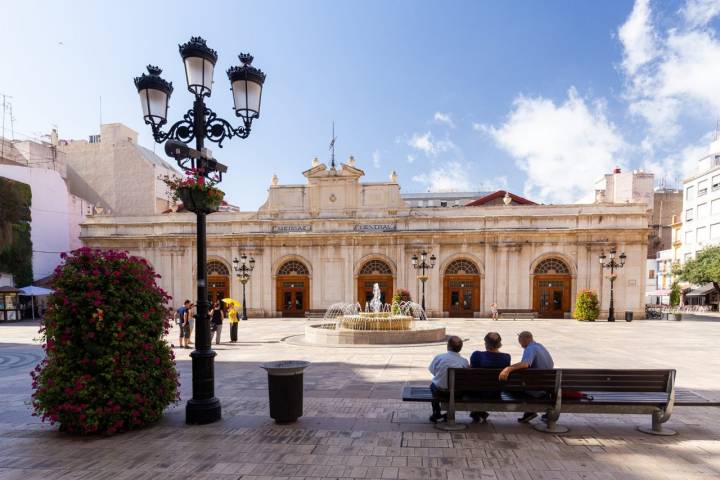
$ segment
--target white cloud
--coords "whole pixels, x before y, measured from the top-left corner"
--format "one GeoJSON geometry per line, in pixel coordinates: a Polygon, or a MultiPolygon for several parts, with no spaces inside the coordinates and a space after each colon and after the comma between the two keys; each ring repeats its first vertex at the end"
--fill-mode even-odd
{"type": "Polygon", "coordinates": [[[709,151],[709,145],[713,134],[708,132],[698,144],[688,145],[677,153],[657,160],[645,160],[643,164],[643,169],[653,173],[657,181],[671,187],[681,187],[683,179],[697,173],[700,159],[708,155],[709,151]]]}
{"type": "Polygon", "coordinates": [[[663,31],[653,24],[648,0],[636,0],[632,13],[619,30],[619,35],[624,51],[623,72],[626,76],[625,96],[629,103],[629,111],[645,120],[649,126],[648,141],[659,144],[667,143],[682,133],[681,122],[682,117],[703,118],[720,112],[720,98],[717,87],[717,80],[720,76],[720,42],[707,23],[720,13],[720,1],[688,0],[682,11],[685,23],[680,22],[663,31]]]}
{"type": "Polygon", "coordinates": [[[682,12],[687,23],[691,26],[701,26],[707,24],[712,19],[720,13],[720,3],[716,0],[689,0],[682,12]]]}
{"type": "Polygon", "coordinates": [[[415,156],[410,154],[406,155],[407,163],[411,164],[414,163],[415,159],[415,156]]]}
{"type": "Polygon", "coordinates": [[[520,96],[515,99],[512,110],[504,124],[498,127],[477,124],[476,130],[485,132],[491,136],[498,146],[514,157],[517,167],[527,174],[524,194],[535,200],[550,203],[573,203],[593,190],[594,182],[617,164],[623,164],[618,158],[627,147],[621,135],[616,129],[615,125],[606,118],[604,102],[597,101],[590,105],[571,88],[564,103],[557,105],[551,100],[541,97],[532,98],[520,96]]]}
{"type": "Polygon", "coordinates": [[[637,0],[629,17],[625,23],[620,28],[618,34],[621,41],[625,48],[624,55],[623,66],[630,74],[634,74],[640,66],[644,65],[654,57],[656,53],[656,45],[654,32],[650,20],[651,11],[649,4],[649,0],[637,0]]]}
{"type": "Polygon", "coordinates": [[[470,169],[469,165],[455,161],[451,161],[444,165],[435,168],[426,173],[413,176],[412,181],[423,184],[427,186],[428,191],[435,192],[472,191],[491,191],[507,188],[507,178],[503,176],[498,177],[478,183],[471,182],[468,173],[470,169]]]}
{"type": "Polygon", "coordinates": [[[414,133],[407,141],[407,144],[411,147],[421,151],[430,156],[435,156],[438,154],[455,148],[453,142],[448,139],[442,140],[435,140],[432,134],[430,131],[423,134],[414,133]]]}
{"type": "Polygon", "coordinates": [[[380,168],[381,155],[380,154],[379,150],[375,150],[372,154],[372,162],[374,167],[376,168],[380,168]]]}
{"type": "Polygon", "coordinates": [[[447,125],[451,128],[455,128],[455,125],[449,113],[435,112],[434,117],[435,122],[447,125]]]}

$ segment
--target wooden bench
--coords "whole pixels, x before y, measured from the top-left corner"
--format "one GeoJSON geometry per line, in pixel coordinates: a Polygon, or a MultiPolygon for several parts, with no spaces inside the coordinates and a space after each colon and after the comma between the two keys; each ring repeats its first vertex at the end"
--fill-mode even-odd
{"type": "MultiPolygon", "coordinates": [[[[448,392],[439,396],[441,407],[447,410],[447,423],[437,425],[440,429],[453,430],[465,429],[465,425],[456,425],[455,420],[456,411],[555,412],[559,406],[556,394],[559,390],[559,375],[557,370],[522,370],[511,374],[507,382],[500,382],[498,377],[500,369],[469,369],[448,369],[448,392]],[[526,394],[527,391],[538,392],[539,398],[526,394]]],[[[429,387],[404,387],[403,401],[431,402],[433,397],[429,387]]],[[[551,423],[555,424],[556,417],[551,423]]]]}
{"type": "MultiPolygon", "coordinates": [[[[441,405],[448,412],[446,425],[439,424],[438,428],[452,430],[466,428],[455,423],[455,411],[497,411],[544,412],[547,416],[547,422],[532,425],[536,430],[552,433],[565,433],[569,429],[557,424],[561,413],[574,413],[651,414],[651,427],[637,427],[641,432],[658,435],[675,435],[674,431],[662,428],[662,424],[668,421],[675,406],[699,407],[720,406],[720,402],[710,401],[691,391],[674,389],[675,370],[649,370],[569,369],[541,370],[530,369],[514,372],[507,382],[498,382],[499,369],[448,369],[448,393],[439,397],[441,405]],[[563,397],[562,391],[582,392],[589,397],[584,399],[563,397]],[[529,390],[545,392],[545,398],[534,398],[522,393],[529,390]],[[500,390],[501,394],[488,400],[487,393],[500,390]]],[[[404,387],[403,401],[431,402],[433,398],[429,387],[404,387]]]]}
{"type": "Polygon", "coordinates": [[[512,318],[513,320],[522,319],[534,319],[538,317],[538,315],[536,311],[529,309],[498,309],[498,318],[512,318]]]}

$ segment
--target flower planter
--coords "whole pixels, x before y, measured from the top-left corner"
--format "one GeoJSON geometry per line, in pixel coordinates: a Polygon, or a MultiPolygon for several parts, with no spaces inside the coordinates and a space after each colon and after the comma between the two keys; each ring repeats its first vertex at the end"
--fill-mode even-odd
{"type": "Polygon", "coordinates": [[[222,202],[222,196],[213,196],[209,195],[208,191],[195,188],[184,187],[177,190],[178,196],[187,210],[197,213],[205,213],[207,214],[217,212],[222,202]]]}

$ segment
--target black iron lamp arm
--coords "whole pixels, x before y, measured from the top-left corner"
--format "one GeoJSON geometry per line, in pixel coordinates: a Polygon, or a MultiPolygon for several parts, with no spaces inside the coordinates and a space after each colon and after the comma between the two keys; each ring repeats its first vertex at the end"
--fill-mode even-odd
{"type": "Polygon", "coordinates": [[[151,126],[154,140],[158,143],[162,143],[169,139],[175,139],[184,143],[188,143],[195,139],[194,126],[194,113],[191,108],[183,117],[183,119],[175,123],[165,132],[162,131],[162,127],[166,122],[156,125],[148,121],[144,122],[151,126]]]}
{"type": "Polygon", "coordinates": [[[237,137],[244,139],[249,136],[251,124],[246,120],[242,125],[235,128],[226,120],[218,117],[212,110],[206,107],[205,112],[206,119],[205,126],[205,135],[207,139],[218,144],[219,147],[222,148],[222,142],[226,139],[237,137]]]}
{"type": "MultiPolygon", "coordinates": [[[[221,148],[224,140],[234,137],[238,137],[243,139],[248,137],[250,133],[251,121],[245,120],[241,126],[234,127],[226,120],[217,116],[217,114],[205,106],[204,133],[206,139],[215,143],[221,148]]],[[[188,143],[195,139],[195,119],[194,110],[190,109],[183,117],[183,119],[178,121],[171,126],[166,132],[162,131],[163,124],[156,125],[146,121],[146,123],[151,125],[154,140],[158,143],[162,143],[169,139],[175,139],[184,143],[188,143]]]]}

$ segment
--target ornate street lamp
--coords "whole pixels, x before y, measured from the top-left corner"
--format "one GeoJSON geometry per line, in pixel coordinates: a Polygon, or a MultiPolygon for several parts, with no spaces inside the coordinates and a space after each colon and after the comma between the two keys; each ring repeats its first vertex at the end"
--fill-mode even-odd
{"type": "MultiPolygon", "coordinates": [[[[259,118],[260,98],[266,74],[251,66],[252,57],[247,54],[239,55],[244,66],[229,68],[228,73],[232,88],[236,116],[242,117],[242,125],[234,127],[206,106],[204,98],[211,96],[217,52],[207,46],[206,41],[200,37],[192,37],[189,42],[179,46],[179,51],[184,63],[188,91],[194,95],[193,107],[184,114],[183,118],[163,132],[162,128],[167,122],[167,108],[174,86],[160,77],[162,70],[154,66],[147,66],[148,73],[134,79],[141,102],[145,123],[151,126],[154,140],[158,143],[168,142],[165,151],[174,156],[180,168],[197,176],[199,186],[208,178],[219,183],[226,168],[210,157],[204,148],[205,140],[217,143],[220,148],[224,140],[234,137],[247,138],[250,132],[252,120],[259,118]],[[246,91],[244,104],[238,109],[238,93],[246,91]],[[244,76],[237,86],[236,72],[244,72],[244,76]],[[195,140],[195,151],[184,144],[195,140]]],[[[221,405],[214,393],[214,358],[216,354],[211,347],[208,309],[206,258],[206,215],[216,211],[218,207],[192,202],[184,206],[197,214],[197,319],[195,331],[195,350],[191,353],[193,378],[193,397],[186,404],[186,422],[190,424],[206,424],[221,419],[221,405]]]]}
{"type": "Polygon", "coordinates": [[[412,265],[416,270],[420,270],[420,274],[418,277],[422,284],[422,290],[421,305],[424,311],[425,309],[425,282],[429,279],[426,271],[435,267],[436,258],[434,254],[429,257],[429,264],[427,261],[427,253],[424,249],[420,254],[420,259],[416,253],[411,258],[412,265]]]}
{"type": "Polygon", "coordinates": [[[619,255],[618,260],[616,260],[617,252],[615,247],[612,247],[609,253],[609,261],[603,251],[599,256],[598,259],[602,267],[610,270],[609,281],[610,279],[610,300],[608,316],[608,322],[615,322],[614,307],[614,282],[616,278],[615,270],[623,268],[626,260],[626,256],[624,252],[619,255]]]}
{"type": "Polygon", "coordinates": [[[246,299],[246,285],[250,278],[251,273],[254,269],[255,263],[255,259],[252,257],[248,258],[246,254],[242,253],[239,261],[236,257],[233,261],[235,271],[242,285],[242,320],[247,320],[246,299]]]}

